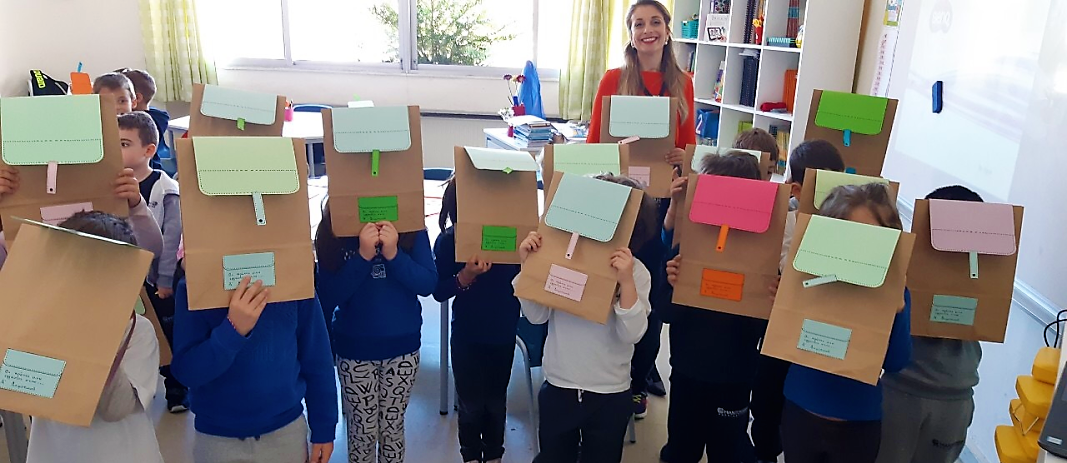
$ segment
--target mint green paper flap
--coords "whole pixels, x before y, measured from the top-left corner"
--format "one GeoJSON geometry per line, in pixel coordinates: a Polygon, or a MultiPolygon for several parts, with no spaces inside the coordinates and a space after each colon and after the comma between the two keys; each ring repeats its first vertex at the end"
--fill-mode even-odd
{"type": "Polygon", "coordinates": [[[611,97],[609,121],[609,132],[613,137],[624,138],[634,136],[655,139],[664,138],[670,135],[670,97],[633,96],[615,95],[611,97]]]}
{"type": "Polygon", "coordinates": [[[757,164],[760,162],[762,153],[760,151],[701,145],[695,145],[694,154],[691,167],[694,172],[700,172],[701,163],[706,156],[721,156],[733,151],[749,154],[756,158],[757,164]]]}
{"type": "Polygon", "coordinates": [[[852,329],[845,328],[813,320],[805,319],[802,323],[801,332],[797,348],[806,351],[842,360],[846,357],[847,349],[851,339],[852,329]]]}
{"type": "Polygon", "coordinates": [[[818,170],[815,178],[816,186],[813,200],[816,209],[820,209],[823,203],[833,189],[839,186],[850,185],[863,185],[873,183],[878,183],[889,186],[889,180],[882,178],[824,170],[818,170]]]}
{"type": "Polygon", "coordinates": [[[261,279],[264,286],[275,286],[275,254],[271,252],[255,253],[223,256],[223,268],[224,290],[234,290],[245,276],[251,276],[251,283],[261,279]]]}
{"type": "Polygon", "coordinates": [[[545,217],[545,223],[554,228],[606,243],[612,239],[631,192],[630,187],[614,183],[571,174],[563,174],[545,217]]]}
{"type": "Polygon", "coordinates": [[[144,315],[146,311],[144,304],[139,295],[135,300],[134,312],[139,315],[144,315]]]}
{"type": "Polygon", "coordinates": [[[794,264],[795,270],[819,277],[836,276],[837,280],[861,286],[875,288],[883,284],[891,262],[900,234],[899,230],[820,216],[812,216],[800,243],[794,264]]]}
{"type": "Polygon", "coordinates": [[[215,196],[265,194],[295,194],[301,188],[292,139],[277,137],[194,137],[193,141],[199,186],[204,195],[215,196]]]}
{"type": "Polygon", "coordinates": [[[860,134],[877,135],[882,131],[889,100],[884,98],[823,90],[818,106],[815,119],[816,126],[842,131],[847,130],[860,134]]]}
{"type": "Polygon", "coordinates": [[[554,145],[553,170],[560,172],[584,176],[604,173],[621,174],[619,146],[614,143],[599,143],[597,144],[560,144],[554,145]]]}
{"type": "Polygon", "coordinates": [[[0,370],[0,389],[23,393],[46,398],[53,398],[65,368],[65,361],[16,350],[8,348],[6,352],[0,370]]]}
{"type": "Polygon", "coordinates": [[[236,121],[242,119],[247,123],[262,125],[272,125],[276,123],[278,99],[278,95],[251,92],[205,84],[200,111],[203,116],[236,121]]]}
{"type": "Polygon", "coordinates": [[[100,101],[98,95],[78,95],[74,96],[56,96],[0,98],[0,134],[2,158],[6,164],[15,166],[44,165],[54,161],[60,164],[90,164],[100,162],[104,156],[100,101]]]}
{"type": "Polygon", "coordinates": [[[515,171],[530,171],[535,172],[539,169],[537,163],[527,151],[522,151],[494,149],[474,147],[464,147],[474,166],[480,170],[491,170],[508,172],[515,171]]]}
{"type": "Polygon", "coordinates": [[[377,150],[381,152],[394,152],[408,150],[411,146],[409,107],[362,107],[360,108],[335,108],[331,109],[334,147],[337,151],[343,153],[367,153],[377,150]]]}

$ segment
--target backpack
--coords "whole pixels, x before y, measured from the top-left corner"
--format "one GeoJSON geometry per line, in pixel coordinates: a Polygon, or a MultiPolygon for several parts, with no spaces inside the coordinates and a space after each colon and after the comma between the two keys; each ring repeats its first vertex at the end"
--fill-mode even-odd
{"type": "Polygon", "coordinates": [[[59,95],[67,95],[70,87],[68,83],[56,80],[39,70],[29,70],[30,77],[29,82],[29,95],[34,96],[59,95]]]}

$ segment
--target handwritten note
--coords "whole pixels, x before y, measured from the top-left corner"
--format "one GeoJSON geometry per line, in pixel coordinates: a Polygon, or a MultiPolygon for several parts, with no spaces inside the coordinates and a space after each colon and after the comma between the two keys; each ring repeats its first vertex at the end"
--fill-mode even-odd
{"type": "Polygon", "coordinates": [[[398,221],[398,201],[396,196],[385,196],[383,197],[363,197],[358,199],[359,215],[361,223],[372,223],[382,221],[398,221]]]}
{"type": "Polygon", "coordinates": [[[644,187],[647,187],[651,181],[651,168],[648,166],[630,166],[628,169],[628,176],[644,187]]]}
{"type": "Polygon", "coordinates": [[[244,276],[251,276],[250,284],[262,279],[264,286],[275,286],[275,256],[273,252],[232,255],[223,256],[224,282],[224,290],[235,290],[244,276]]]}
{"type": "Polygon", "coordinates": [[[845,358],[851,335],[853,330],[813,320],[803,320],[800,337],[798,344],[798,349],[841,360],[845,358]]]}
{"type": "Polygon", "coordinates": [[[930,320],[934,322],[955,324],[973,326],[978,303],[977,299],[972,298],[944,295],[934,295],[931,310],[931,315],[930,320]]]}
{"type": "Polygon", "coordinates": [[[741,302],[745,277],[743,274],[707,269],[703,269],[700,292],[702,296],[741,302]]]}
{"type": "Polygon", "coordinates": [[[588,275],[558,265],[552,264],[546,282],[545,291],[570,299],[577,302],[581,301],[588,279],[588,275]]]}
{"type": "Polygon", "coordinates": [[[487,251],[515,252],[517,248],[517,231],[516,227],[497,226],[491,226],[487,225],[482,227],[482,242],[481,249],[487,251]]]}
{"type": "Polygon", "coordinates": [[[37,355],[12,349],[7,349],[0,371],[0,389],[33,395],[51,399],[55,393],[65,367],[65,361],[37,355]]]}

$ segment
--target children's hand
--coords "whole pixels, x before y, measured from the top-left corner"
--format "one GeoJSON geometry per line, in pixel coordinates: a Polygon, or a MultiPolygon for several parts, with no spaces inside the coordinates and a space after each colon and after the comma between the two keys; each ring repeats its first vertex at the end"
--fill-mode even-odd
{"type": "Polygon", "coordinates": [[[679,148],[674,148],[666,155],[665,160],[668,164],[675,166],[681,166],[683,162],[685,154],[685,151],[679,148]]]}
{"type": "Polygon", "coordinates": [[[464,267],[457,276],[461,285],[465,287],[470,285],[475,279],[477,277],[489,271],[492,266],[491,262],[482,260],[477,256],[471,256],[468,260],[464,267]]]}
{"type": "Polygon", "coordinates": [[[672,286],[676,286],[680,273],[680,267],[682,260],[682,255],[680,254],[669,260],[666,264],[666,269],[667,279],[668,283],[672,286]]]}
{"type": "Polygon", "coordinates": [[[118,177],[114,183],[115,187],[114,193],[117,198],[126,200],[128,205],[131,209],[137,206],[141,203],[142,199],[139,187],[139,183],[135,177],[133,169],[125,168],[119,173],[118,177]]]}
{"type": "Polygon", "coordinates": [[[0,169],[0,200],[5,195],[13,194],[18,190],[20,182],[19,172],[15,167],[7,166],[0,169]]]}
{"type": "Polygon", "coordinates": [[[630,249],[623,247],[616,250],[610,257],[610,264],[616,271],[617,282],[621,284],[629,283],[633,284],[633,276],[634,260],[630,249]]]}
{"type": "Polygon", "coordinates": [[[670,189],[671,197],[672,202],[680,207],[682,207],[686,198],[688,177],[686,176],[679,176],[676,170],[670,189]]]}
{"type": "Polygon", "coordinates": [[[165,287],[158,287],[156,293],[157,296],[161,299],[165,299],[169,298],[173,296],[173,289],[165,287]]]}
{"type": "Polygon", "coordinates": [[[309,463],[328,463],[334,449],[334,445],[331,441],[330,443],[312,443],[311,455],[309,463]]]}
{"type": "Polygon", "coordinates": [[[395,258],[398,252],[398,244],[399,234],[391,222],[384,221],[377,224],[379,228],[381,247],[381,251],[384,258],[391,261],[395,258]]]}
{"type": "Polygon", "coordinates": [[[769,297],[773,305],[776,299],[777,290],[778,291],[781,279],[781,276],[777,276],[772,282],[768,288],[769,292],[769,297]]]}
{"type": "Polygon", "coordinates": [[[377,224],[369,223],[363,227],[359,236],[359,253],[364,260],[369,261],[376,256],[378,247],[381,242],[379,228],[377,224]]]}
{"type": "Polygon", "coordinates": [[[251,277],[246,275],[238,285],[231,297],[228,314],[229,321],[238,333],[246,337],[257,323],[266,305],[269,294],[269,288],[264,287],[260,279],[250,285],[251,277]]]}
{"type": "Polygon", "coordinates": [[[540,234],[532,230],[528,235],[521,243],[518,250],[520,258],[520,264],[524,263],[532,252],[536,252],[539,250],[542,244],[542,238],[540,234]]]}

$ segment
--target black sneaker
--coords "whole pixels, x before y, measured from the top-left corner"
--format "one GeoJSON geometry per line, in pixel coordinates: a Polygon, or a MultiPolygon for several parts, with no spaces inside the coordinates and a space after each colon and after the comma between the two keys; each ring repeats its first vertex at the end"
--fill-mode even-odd
{"type": "Polygon", "coordinates": [[[185,412],[189,410],[188,401],[185,397],[179,398],[167,397],[167,408],[170,413],[175,414],[181,413],[185,412]]]}
{"type": "Polygon", "coordinates": [[[639,420],[645,418],[647,415],[647,410],[648,402],[647,395],[643,394],[633,394],[632,398],[634,409],[633,414],[635,419],[639,420]]]}

